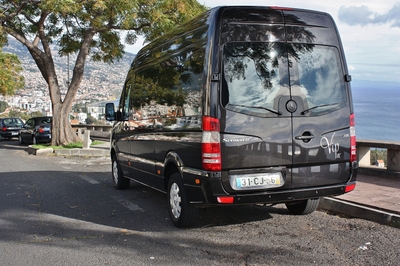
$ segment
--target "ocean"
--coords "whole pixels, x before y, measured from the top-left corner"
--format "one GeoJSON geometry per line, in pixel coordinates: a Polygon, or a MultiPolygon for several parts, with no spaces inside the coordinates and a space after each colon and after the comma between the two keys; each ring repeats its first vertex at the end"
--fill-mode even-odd
{"type": "Polygon", "coordinates": [[[395,141],[400,142],[400,88],[391,87],[383,88],[361,88],[357,87],[352,89],[356,127],[356,136],[358,140],[376,140],[395,141]]]}

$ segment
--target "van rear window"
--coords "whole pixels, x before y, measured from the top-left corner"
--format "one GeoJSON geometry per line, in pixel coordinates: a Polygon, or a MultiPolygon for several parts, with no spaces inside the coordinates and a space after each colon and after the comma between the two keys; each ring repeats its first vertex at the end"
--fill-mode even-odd
{"type": "Polygon", "coordinates": [[[304,109],[300,115],[317,115],[343,107],[346,103],[346,96],[343,77],[337,48],[325,46],[308,44],[288,44],[276,42],[233,42],[224,44],[223,57],[222,104],[227,110],[263,117],[275,117],[283,114],[286,110],[279,110],[279,101],[280,97],[296,96],[304,101],[301,105],[304,109]]]}

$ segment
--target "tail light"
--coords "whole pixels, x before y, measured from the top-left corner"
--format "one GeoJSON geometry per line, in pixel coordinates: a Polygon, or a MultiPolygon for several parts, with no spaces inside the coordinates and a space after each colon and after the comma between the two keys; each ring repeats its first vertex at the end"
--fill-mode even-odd
{"type": "Polygon", "coordinates": [[[2,127],[1,130],[3,131],[7,131],[7,127],[2,127]]]}
{"type": "Polygon", "coordinates": [[[202,123],[203,132],[202,135],[202,161],[203,169],[207,171],[221,171],[222,167],[221,166],[220,129],[219,119],[208,116],[203,116],[202,123]]]}
{"type": "Polygon", "coordinates": [[[353,162],[357,160],[356,145],[356,139],[355,122],[355,117],[354,113],[350,115],[350,161],[353,162]]]}

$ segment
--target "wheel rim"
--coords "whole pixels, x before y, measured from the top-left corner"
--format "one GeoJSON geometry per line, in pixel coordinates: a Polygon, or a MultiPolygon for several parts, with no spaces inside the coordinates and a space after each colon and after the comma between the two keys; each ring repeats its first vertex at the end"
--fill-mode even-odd
{"type": "Polygon", "coordinates": [[[170,191],[170,201],[171,211],[174,217],[178,219],[180,217],[181,211],[181,197],[179,193],[179,186],[175,183],[174,182],[171,186],[170,191]]]}
{"type": "Polygon", "coordinates": [[[113,173],[113,179],[115,184],[119,183],[118,182],[118,166],[116,161],[113,161],[113,165],[112,169],[113,173]]]}

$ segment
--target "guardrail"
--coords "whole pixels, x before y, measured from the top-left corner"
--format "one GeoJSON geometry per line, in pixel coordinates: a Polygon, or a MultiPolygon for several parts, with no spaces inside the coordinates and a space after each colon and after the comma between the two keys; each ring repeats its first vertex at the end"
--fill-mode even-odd
{"type": "Polygon", "coordinates": [[[110,139],[110,134],[112,127],[111,125],[72,125],[72,126],[76,131],[78,135],[82,139],[83,139],[84,131],[89,129],[90,133],[90,137],[93,139],[98,140],[109,141],[110,139]]]}
{"type": "Polygon", "coordinates": [[[369,174],[374,173],[378,173],[383,176],[393,176],[400,177],[400,142],[389,141],[371,140],[357,140],[357,153],[360,173],[365,173],[369,174]],[[371,165],[371,148],[387,149],[387,167],[380,167],[371,165]]]}
{"type": "MultiPolygon", "coordinates": [[[[378,174],[381,176],[396,176],[400,177],[400,142],[387,141],[371,140],[357,140],[357,153],[359,165],[359,173],[378,174]],[[387,149],[387,167],[380,167],[371,165],[371,148],[387,149]]],[[[77,129],[77,132],[85,130],[89,130],[92,132],[90,134],[92,139],[106,140],[110,140],[110,132],[113,126],[109,125],[72,125],[72,127],[77,129]]]]}

